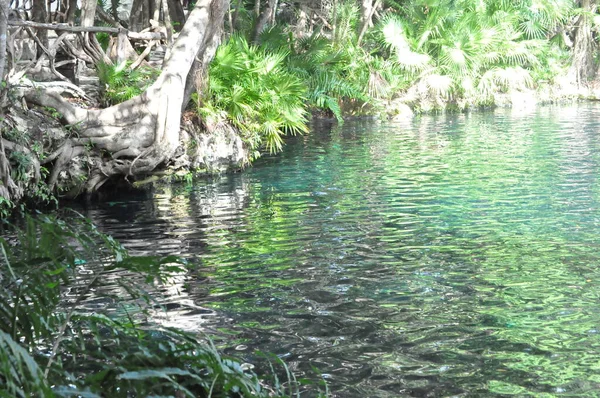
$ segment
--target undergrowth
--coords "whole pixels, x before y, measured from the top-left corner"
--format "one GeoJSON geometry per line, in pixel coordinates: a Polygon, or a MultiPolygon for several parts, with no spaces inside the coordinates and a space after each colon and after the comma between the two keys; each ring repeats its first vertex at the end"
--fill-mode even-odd
{"type": "MultiPolygon", "coordinates": [[[[221,355],[208,338],[174,329],[153,325],[148,319],[150,310],[161,310],[156,298],[156,289],[170,278],[188,271],[187,263],[177,258],[130,257],[122,246],[110,237],[99,232],[94,225],[75,213],[68,221],[50,216],[27,217],[19,228],[13,227],[0,241],[0,397],[126,397],[163,396],[186,397],[263,397],[297,395],[297,391],[284,390],[276,381],[269,385],[235,359],[221,355]],[[89,302],[92,290],[97,296],[104,291],[101,299],[104,309],[96,307],[89,302]],[[126,273],[127,277],[115,277],[116,273],[126,273]]],[[[288,385],[299,385],[291,375],[288,385]]]]}
{"type": "Polygon", "coordinates": [[[138,96],[143,92],[155,81],[159,74],[159,71],[153,68],[144,66],[135,69],[131,69],[131,62],[127,61],[120,64],[111,64],[100,62],[96,64],[98,77],[102,87],[102,100],[104,106],[109,106],[117,104],[138,96]]]}

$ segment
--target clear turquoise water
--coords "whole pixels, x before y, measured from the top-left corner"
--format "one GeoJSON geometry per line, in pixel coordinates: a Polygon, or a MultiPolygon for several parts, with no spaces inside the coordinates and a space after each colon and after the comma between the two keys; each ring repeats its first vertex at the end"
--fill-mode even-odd
{"type": "Polygon", "coordinates": [[[87,215],[138,255],[178,254],[198,262],[201,269],[165,285],[159,298],[170,309],[166,315],[158,311],[153,321],[211,334],[226,351],[260,364],[255,349],[278,354],[298,376],[315,377],[315,366],[335,397],[464,396],[600,396],[600,106],[587,105],[421,118],[407,124],[352,120],[340,127],[316,123],[312,135],[292,139],[282,155],[262,158],[255,166],[237,174],[160,189],[146,195],[94,205],[86,210],[87,215]]]}

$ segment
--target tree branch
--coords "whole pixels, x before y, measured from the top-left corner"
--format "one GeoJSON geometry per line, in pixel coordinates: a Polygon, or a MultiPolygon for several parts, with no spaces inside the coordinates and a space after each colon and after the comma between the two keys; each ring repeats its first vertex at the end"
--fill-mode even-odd
{"type": "Polygon", "coordinates": [[[95,33],[102,33],[117,34],[122,31],[125,30],[129,39],[134,40],[158,40],[165,39],[166,35],[162,32],[147,32],[141,33],[128,31],[124,29],[115,27],[108,27],[92,26],[88,27],[72,26],[65,24],[60,24],[40,23],[28,21],[10,20],[8,22],[9,26],[28,27],[38,29],[42,29],[78,33],[84,32],[95,33]]]}

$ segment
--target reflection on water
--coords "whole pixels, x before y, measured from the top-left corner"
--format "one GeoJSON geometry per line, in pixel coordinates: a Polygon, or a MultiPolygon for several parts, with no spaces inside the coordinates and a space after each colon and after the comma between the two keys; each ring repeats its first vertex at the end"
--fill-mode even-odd
{"type": "Polygon", "coordinates": [[[181,255],[199,264],[200,271],[181,276],[162,287],[157,295],[169,311],[157,311],[154,322],[212,334],[224,348],[255,362],[255,350],[277,353],[297,375],[312,374],[316,366],[336,397],[561,395],[600,396],[600,183],[600,107],[582,106],[422,118],[407,124],[355,121],[338,128],[316,125],[314,134],[292,140],[283,155],[265,158],[244,172],[184,186],[162,188],[144,197],[95,205],[85,213],[137,255],[181,255]]]}

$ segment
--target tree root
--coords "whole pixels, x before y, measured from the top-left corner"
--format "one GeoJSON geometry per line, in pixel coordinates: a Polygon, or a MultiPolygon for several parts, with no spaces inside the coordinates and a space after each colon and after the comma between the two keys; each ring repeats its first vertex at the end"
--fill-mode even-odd
{"type": "Polygon", "coordinates": [[[2,197],[8,201],[16,201],[22,198],[24,192],[23,188],[18,186],[14,181],[11,176],[10,169],[10,164],[6,155],[5,150],[4,143],[5,139],[0,139],[0,197],[2,197]]]}
{"type": "Polygon", "coordinates": [[[25,191],[26,185],[35,185],[41,180],[40,164],[36,157],[28,148],[0,137],[0,196],[10,201],[19,201],[23,196],[25,191]],[[32,174],[32,180],[19,182],[14,180],[11,174],[11,166],[7,156],[7,152],[20,152],[28,156],[29,160],[29,164],[32,174]]]}
{"type": "MultiPolygon", "coordinates": [[[[225,11],[229,2],[221,0],[199,0],[169,54],[164,61],[162,72],[154,84],[142,94],[130,100],[108,108],[98,110],[78,108],[64,99],[61,92],[52,92],[34,85],[23,87],[23,97],[31,103],[56,109],[61,115],[62,122],[72,126],[76,133],[48,158],[54,163],[49,182],[51,188],[55,187],[62,171],[66,170],[73,158],[86,152],[93,153],[93,161],[84,190],[86,194],[92,194],[107,181],[112,178],[144,177],[159,167],[170,165],[180,144],[180,124],[185,92],[186,80],[196,58],[206,61],[205,55],[212,56],[225,11]]],[[[97,44],[94,36],[84,32],[82,39],[83,46],[88,56],[100,60],[107,57],[97,44]]],[[[204,62],[202,66],[206,68],[209,62],[204,62]]]]}

